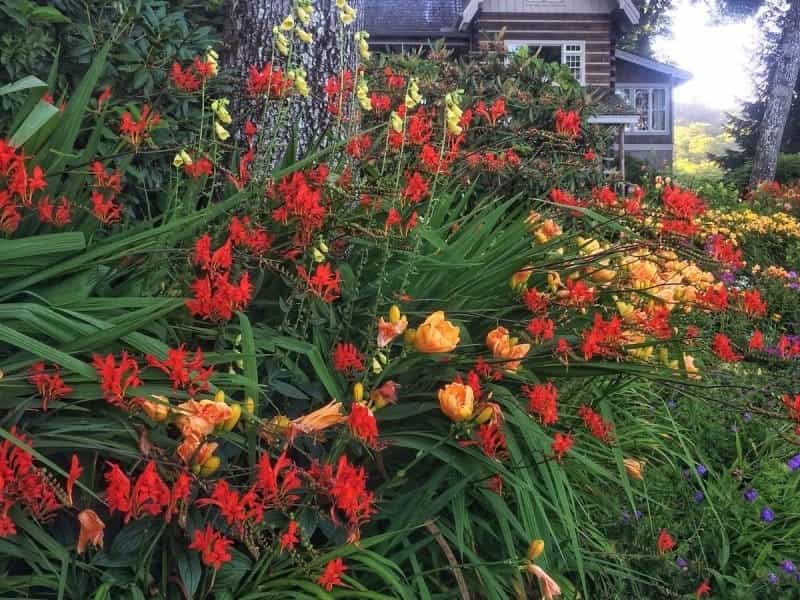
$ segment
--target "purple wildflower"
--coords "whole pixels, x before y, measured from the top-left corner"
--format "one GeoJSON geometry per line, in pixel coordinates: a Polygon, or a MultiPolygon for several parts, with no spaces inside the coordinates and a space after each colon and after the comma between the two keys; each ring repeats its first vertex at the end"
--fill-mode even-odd
{"type": "Polygon", "coordinates": [[[760,513],[760,517],[763,522],[767,523],[771,523],[775,517],[774,513],[770,507],[764,507],[760,513]]]}
{"type": "Polygon", "coordinates": [[[758,497],[758,492],[753,488],[748,488],[743,495],[745,501],[751,503],[755,501],[758,497]]]}

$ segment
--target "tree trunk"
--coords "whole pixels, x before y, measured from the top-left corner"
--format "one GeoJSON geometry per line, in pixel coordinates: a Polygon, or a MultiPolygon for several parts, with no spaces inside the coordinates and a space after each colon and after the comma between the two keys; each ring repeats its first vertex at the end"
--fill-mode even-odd
{"type": "Polygon", "coordinates": [[[750,180],[751,188],[760,182],[774,179],[785,126],[791,107],[800,67],[800,1],[793,0],[784,19],[781,39],[776,51],[776,64],[768,88],[764,115],[759,130],[759,135],[750,180]]]}
{"type": "MultiPolygon", "coordinates": [[[[243,86],[239,86],[236,93],[231,99],[233,112],[240,123],[249,118],[270,138],[268,142],[273,150],[272,162],[279,161],[293,134],[298,156],[307,151],[326,129],[330,122],[323,90],[327,78],[355,65],[356,51],[352,35],[361,29],[363,0],[349,0],[349,4],[357,11],[356,21],[344,27],[339,21],[335,0],[315,0],[312,20],[308,26],[302,26],[295,16],[295,22],[314,36],[310,45],[295,41],[291,56],[291,67],[303,66],[311,92],[307,99],[294,94],[287,110],[285,103],[282,115],[262,98],[255,100],[247,97],[243,86]]],[[[258,68],[271,61],[286,70],[286,58],[273,51],[273,27],[280,24],[286,16],[292,14],[293,0],[229,0],[227,17],[224,30],[224,45],[222,55],[222,67],[243,81],[252,65],[258,68]]],[[[266,145],[263,138],[258,149],[266,145]]]]}

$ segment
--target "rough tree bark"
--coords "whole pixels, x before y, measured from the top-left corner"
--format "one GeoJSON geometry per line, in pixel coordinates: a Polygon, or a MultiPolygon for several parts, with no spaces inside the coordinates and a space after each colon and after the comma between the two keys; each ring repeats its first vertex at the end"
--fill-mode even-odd
{"type": "MultiPolygon", "coordinates": [[[[292,64],[305,68],[311,93],[308,98],[293,96],[290,110],[276,126],[277,113],[268,109],[265,114],[263,98],[255,102],[246,96],[242,86],[239,93],[231,99],[233,111],[241,122],[247,117],[270,133],[271,143],[275,143],[274,136],[278,135],[278,149],[285,148],[293,129],[296,130],[297,151],[301,155],[324,132],[330,122],[322,89],[327,78],[355,64],[356,52],[352,34],[361,29],[363,0],[350,0],[349,5],[356,9],[358,15],[355,21],[343,29],[339,22],[335,0],[316,0],[312,22],[303,28],[313,35],[313,42],[309,44],[295,43],[292,53],[292,64]]],[[[272,31],[292,10],[293,0],[228,0],[228,14],[225,25],[222,65],[229,73],[245,78],[250,67],[254,65],[260,68],[272,59],[278,66],[285,67],[285,57],[273,56],[272,31]]]]}
{"type": "Polygon", "coordinates": [[[749,185],[754,186],[760,182],[774,179],[784,130],[791,107],[800,67],[800,0],[792,0],[784,20],[781,38],[777,50],[776,64],[769,83],[764,115],[759,130],[759,135],[749,185]]]}

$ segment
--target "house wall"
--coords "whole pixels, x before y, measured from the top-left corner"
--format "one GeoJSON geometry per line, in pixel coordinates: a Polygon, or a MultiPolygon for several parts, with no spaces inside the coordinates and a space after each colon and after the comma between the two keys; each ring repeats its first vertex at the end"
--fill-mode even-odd
{"type": "Polygon", "coordinates": [[[658,158],[657,162],[662,162],[668,153],[668,163],[671,164],[672,156],[672,146],[674,139],[674,115],[673,86],[672,77],[668,74],[658,72],[617,58],[615,62],[615,86],[620,87],[627,87],[632,84],[649,84],[667,87],[668,108],[667,115],[667,132],[654,134],[631,132],[626,132],[625,137],[626,148],[647,145],[653,146],[651,150],[638,149],[630,152],[640,158],[647,158],[648,154],[658,158]],[[663,147],[670,146],[668,150],[663,147]]]}
{"type": "MultiPolygon", "coordinates": [[[[609,87],[611,79],[611,64],[610,60],[612,25],[606,2],[595,2],[603,5],[604,12],[586,13],[538,12],[539,5],[548,4],[549,8],[558,7],[564,8],[567,3],[549,2],[532,2],[528,0],[510,0],[502,12],[492,12],[487,6],[488,2],[499,3],[499,0],[485,0],[481,11],[473,23],[474,41],[474,49],[479,49],[482,42],[494,40],[503,29],[506,41],[520,40],[535,41],[570,41],[583,42],[585,46],[585,71],[586,85],[593,87],[609,87]],[[510,10],[517,4],[521,7],[527,7],[528,12],[510,10]]],[[[574,7],[591,3],[587,0],[580,3],[576,1],[570,5],[574,7]]]]}
{"type": "Polygon", "coordinates": [[[618,6],[617,0],[483,0],[482,11],[487,12],[547,13],[588,13],[609,14],[618,6]]]}

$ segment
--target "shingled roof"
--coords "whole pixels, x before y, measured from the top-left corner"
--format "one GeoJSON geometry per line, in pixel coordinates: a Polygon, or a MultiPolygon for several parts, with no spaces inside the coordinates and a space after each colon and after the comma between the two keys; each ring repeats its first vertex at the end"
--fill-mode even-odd
{"type": "Polygon", "coordinates": [[[437,37],[457,30],[464,6],[464,0],[365,0],[364,7],[365,28],[372,36],[395,36],[412,33],[418,36],[426,36],[437,37]]]}

